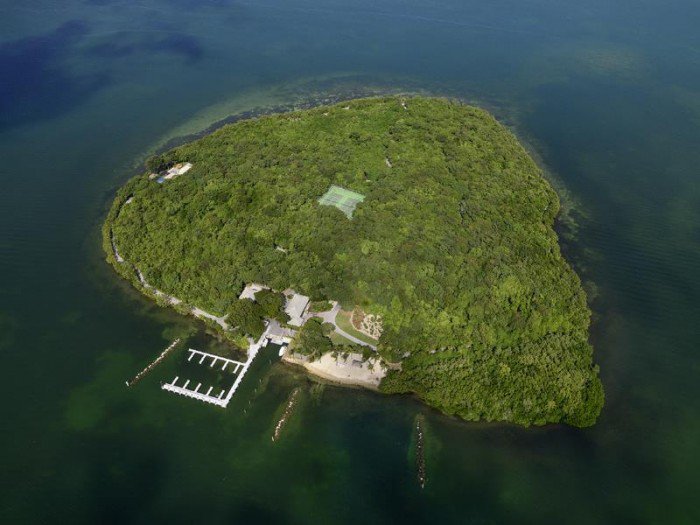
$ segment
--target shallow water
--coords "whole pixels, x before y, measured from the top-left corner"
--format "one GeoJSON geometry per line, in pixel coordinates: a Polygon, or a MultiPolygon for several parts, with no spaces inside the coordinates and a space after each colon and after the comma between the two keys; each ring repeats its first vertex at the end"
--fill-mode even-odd
{"type": "MultiPolygon", "coordinates": [[[[695,501],[700,455],[698,357],[700,306],[700,148],[700,4],[691,1],[505,0],[495,2],[455,1],[276,0],[36,1],[29,5],[0,0],[0,337],[3,423],[0,510],[4,522],[182,522],[381,523],[548,523],[692,523],[700,521],[695,501]],[[132,389],[123,384],[194,323],[148,303],[118,280],[101,260],[99,226],[116,187],[127,179],[144,156],[176,136],[194,133],[231,114],[260,107],[300,103],[311,98],[378,90],[422,91],[458,97],[483,104],[518,132],[575,202],[580,229],[565,249],[586,281],[595,285],[593,340],[608,400],[597,426],[583,431],[557,426],[534,429],[492,424],[468,424],[437,415],[411,399],[329,387],[313,390],[305,376],[265,360],[256,363],[226,411],[161,392],[157,382],[169,379],[178,359],[165,362],[132,389]],[[421,491],[409,450],[414,417],[424,412],[429,426],[427,486],[421,491]],[[293,389],[301,385],[304,392],[279,442],[270,440],[280,412],[293,389]]],[[[199,334],[197,345],[214,344],[199,334]]]]}

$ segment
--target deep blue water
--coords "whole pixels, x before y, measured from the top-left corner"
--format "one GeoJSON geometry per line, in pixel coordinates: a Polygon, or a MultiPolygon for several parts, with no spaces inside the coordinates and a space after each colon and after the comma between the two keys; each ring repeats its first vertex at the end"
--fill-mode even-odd
{"type": "MultiPolygon", "coordinates": [[[[312,0],[0,1],[0,389],[2,410],[0,515],[4,523],[218,522],[262,523],[697,523],[700,463],[700,283],[700,3],[688,0],[518,0],[476,1],[312,0]],[[123,383],[161,351],[176,333],[196,324],[150,304],[118,280],[102,260],[99,227],[116,187],[132,175],[144,156],[174,137],[196,132],[229,115],[261,107],[292,104],[317,97],[393,90],[456,96],[488,108],[527,142],[573,208],[580,229],[564,246],[594,298],[592,337],[608,400],[597,426],[583,431],[557,426],[529,430],[507,425],[465,423],[437,415],[411,399],[327,387],[321,391],[282,366],[260,360],[226,412],[167,394],[157,388],[179,364],[177,358],[165,363],[131,390],[123,383]],[[414,416],[427,414],[428,484],[419,489],[409,447],[414,416]],[[270,436],[290,392],[301,384],[304,395],[281,441],[272,444],[270,436]]],[[[215,345],[200,333],[199,346],[215,345]]]]}

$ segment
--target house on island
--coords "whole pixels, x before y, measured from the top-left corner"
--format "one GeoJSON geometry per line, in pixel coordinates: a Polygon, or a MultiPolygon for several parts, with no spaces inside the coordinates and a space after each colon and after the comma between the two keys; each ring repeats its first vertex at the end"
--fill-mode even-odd
{"type": "Polygon", "coordinates": [[[260,291],[265,290],[269,290],[270,288],[264,285],[256,283],[247,284],[239,296],[239,299],[249,299],[255,301],[255,294],[260,291]]]}
{"type": "Polygon", "coordinates": [[[188,162],[184,163],[180,163],[176,164],[170,168],[161,175],[157,177],[156,182],[161,184],[167,180],[170,180],[174,178],[184,174],[192,168],[192,164],[188,162]]]}
{"type": "MultiPolygon", "coordinates": [[[[286,300],[285,311],[290,318],[289,325],[300,327],[305,323],[304,315],[305,315],[310,301],[309,297],[299,294],[289,287],[282,292],[286,300]]],[[[239,296],[239,299],[249,299],[255,301],[255,296],[257,292],[264,290],[270,290],[270,287],[257,283],[248,283],[239,296]]]]}
{"type": "Polygon", "coordinates": [[[305,321],[304,316],[308,307],[310,299],[306,296],[296,293],[294,290],[288,289],[283,292],[287,299],[285,307],[285,311],[290,319],[288,323],[293,326],[301,327],[305,321]]]}
{"type": "Polygon", "coordinates": [[[291,343],[296,331],[290,328],[284,327],[275,319],[270,319],[268,325],[266,332],[267,336],[264,345],[271,343],[278,345],[284,348],[291,343]]]}

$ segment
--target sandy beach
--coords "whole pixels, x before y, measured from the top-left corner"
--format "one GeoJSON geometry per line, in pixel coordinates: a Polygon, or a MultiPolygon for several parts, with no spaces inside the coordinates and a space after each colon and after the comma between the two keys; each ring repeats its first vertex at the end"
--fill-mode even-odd
{"type": "Polygon", "coordinates": [[[284,361],[302,366],[311,374],[336,383],[362,387],[377,390],[382,378],[386,375],[386,371],[379,358],[372,358],[358,366],[353,365],[353,358],[348,356],[347,361],[341,357],[335,358],[329,353],[324,355],[319,359],[312,362],[306,362],[289,355],[283,357],[284,361]],[[370,362],[373,366],[373,370],[369,369],[370,362]]]}

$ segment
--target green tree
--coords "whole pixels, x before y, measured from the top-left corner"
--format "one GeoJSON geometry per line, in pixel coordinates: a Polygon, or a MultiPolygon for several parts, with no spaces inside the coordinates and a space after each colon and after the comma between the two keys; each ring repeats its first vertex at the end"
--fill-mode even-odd
{"type": "Polygon", "coordinates": [[[264,322],[264,314],[260,305],[249,299],[238,299],[231,307],[227,319],[228,324],[245,334],[257,339],[261,336],[265,329],[264,322]]]}
{"type": "Polygon", "coordinates": [[[155,155],[148,158],[145,163],[146,167],[149,171],[154,173],[158,173],[169,168],[169,164],[162,155],[155,155]]]}
{"type": "Polygon", "coordinates": [[[260,306],[264,316],[268,318],[273,318],[278,320],[281,322],[286,322],[290,319],[284,310],[285,299],[282,293],[266,289],[257,292],[255,295],[255,300],[260,306]]]}
{"type": "Polygon", "coordinates": [[[332,342],[324,333],[323,322],[317,318],[312,318],[306,322],[302,328],[298,332],[294,341],[294,350],[302,354],[316,358],[332,350],[332,342]]]}

